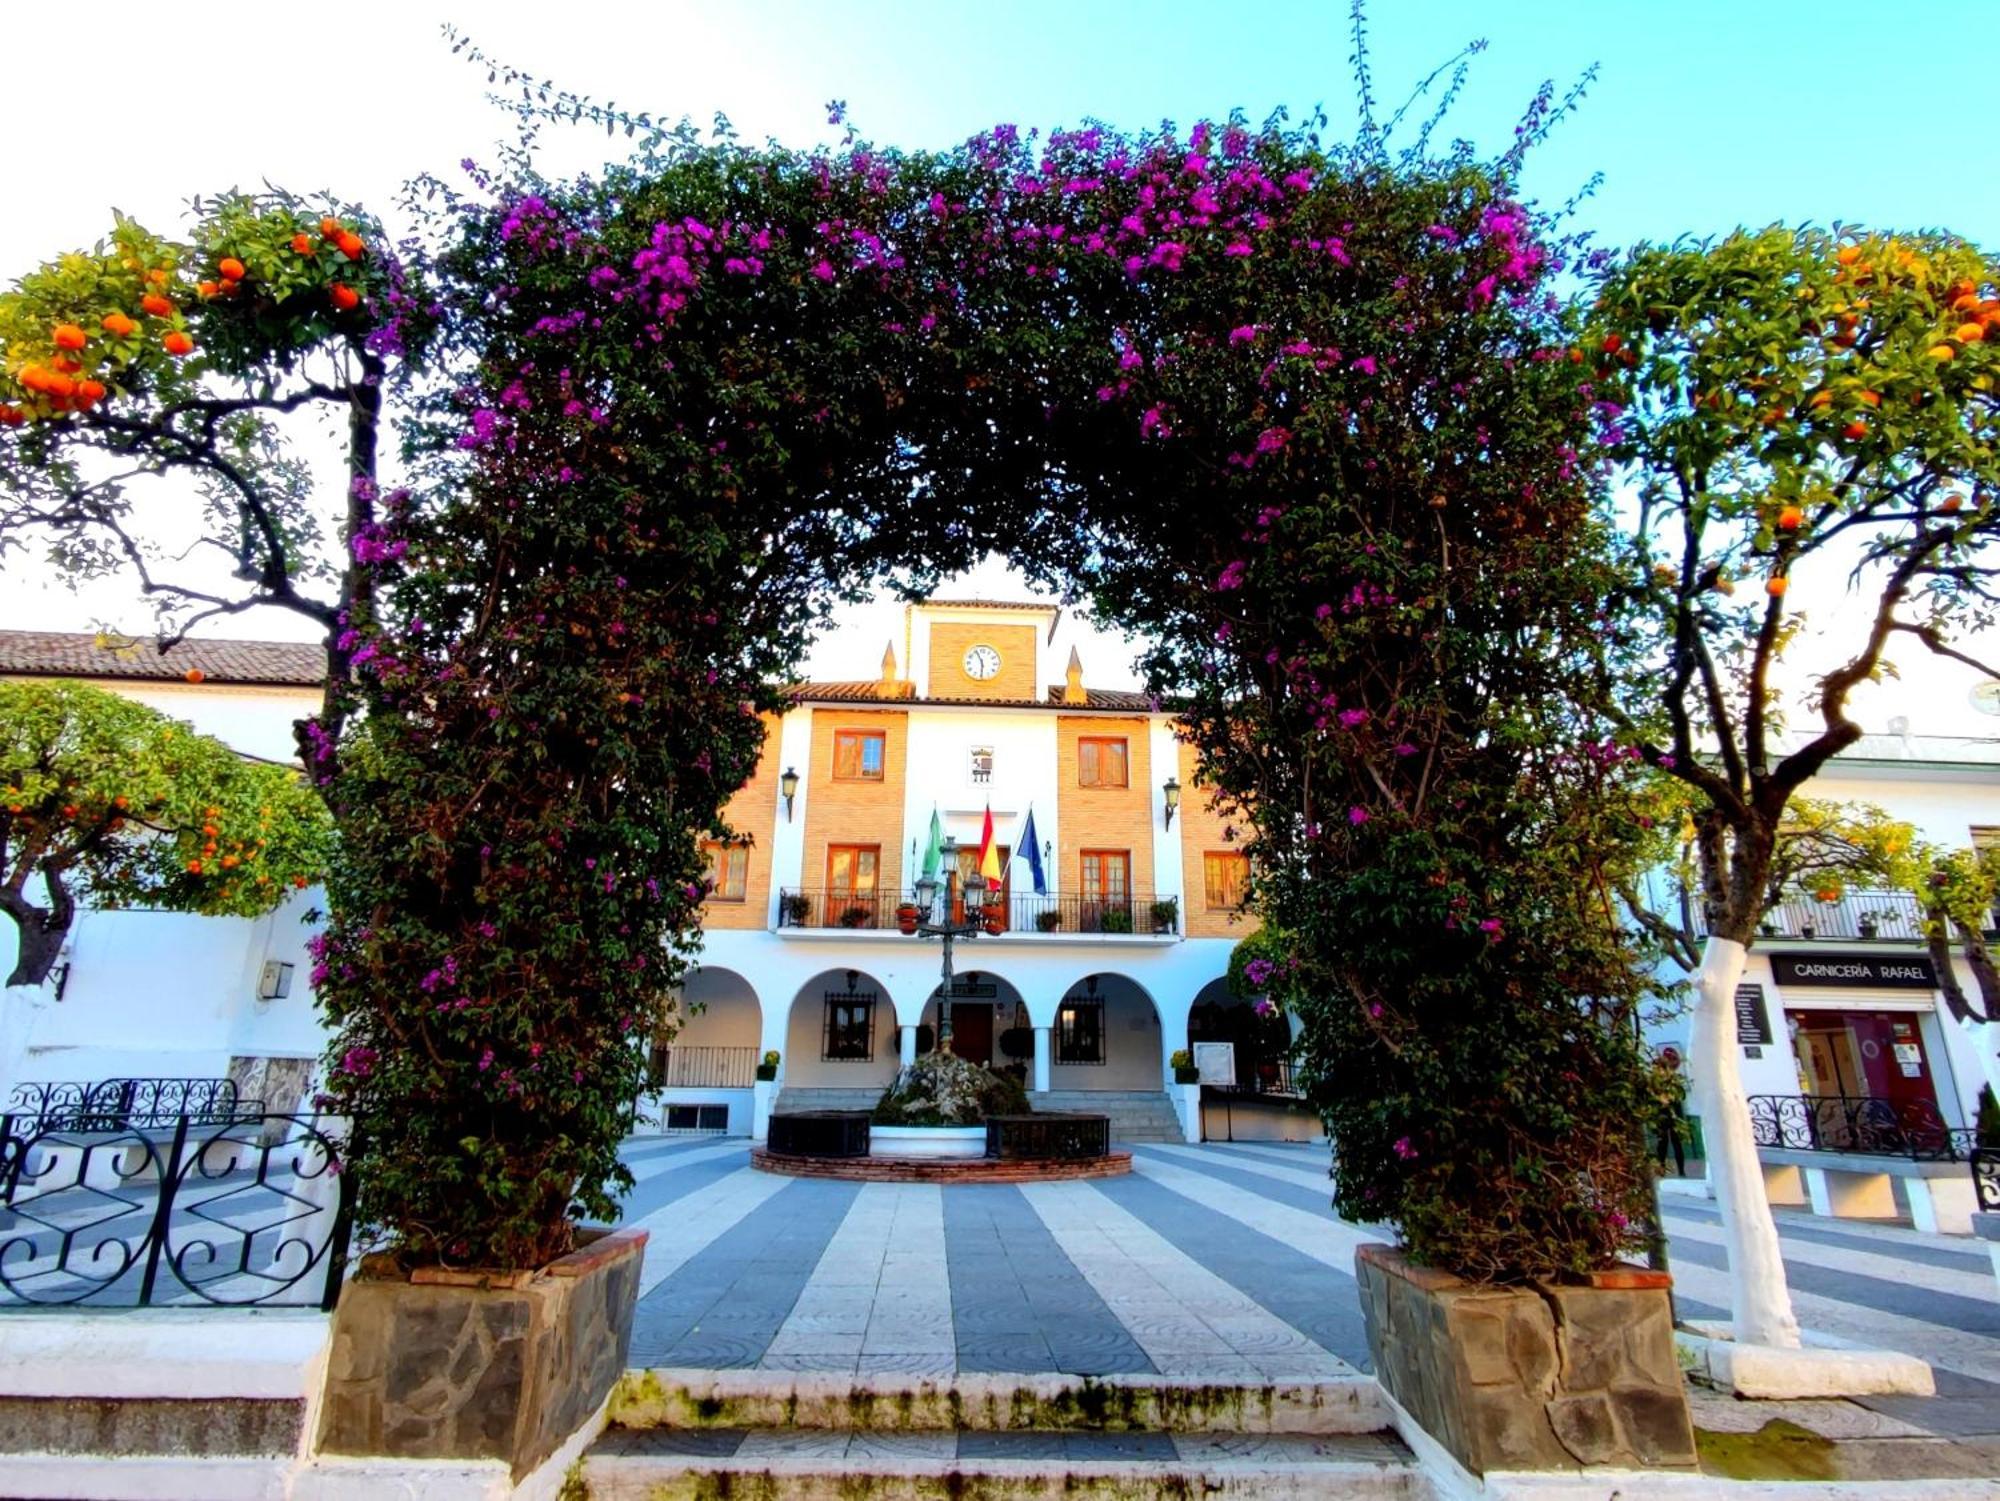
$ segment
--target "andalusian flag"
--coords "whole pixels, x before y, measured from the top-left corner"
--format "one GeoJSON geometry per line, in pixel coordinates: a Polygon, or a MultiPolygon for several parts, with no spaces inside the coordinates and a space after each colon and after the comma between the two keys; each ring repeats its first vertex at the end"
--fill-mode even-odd
{"type": "Polygon", "coordinates": [[[979,849],[978,872],[990,886],[998,886],[1003,878],[1003,870],[995,840],[994,821],[989,802],[986,809],[979,849]]]}
{"type": "Polygon", "coordinates": [[[942,858],[943,833],[938,812],[934,806],[927,844],[921,866],[923,877],[934,881],[939,878],[942,858]]]}

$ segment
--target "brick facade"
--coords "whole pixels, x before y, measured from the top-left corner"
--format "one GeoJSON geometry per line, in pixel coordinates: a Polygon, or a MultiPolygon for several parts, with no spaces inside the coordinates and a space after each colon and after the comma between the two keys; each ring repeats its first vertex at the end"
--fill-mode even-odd
{"type": "Polygon", "coordinates": [[[813,708],[810,763],[802,772],[807,790],[802,866],[796,884],[807,889],[821,889],[826,883],[828,845],[878,845],[881,850],[876,887],[883,892],[900,892],[902,883],[904,797],[908,718],[905,712],[834,709],[813,708]],[[833,775],[834,737],[839,730],[878,731],[884,734],[884,774],[880,780],[836,780],[833,775]]]}
{"type": "Polygon", "coordinates": [[[723,814],[725,825],[750,843],[744,898],[740,901],[710,901],[704,905],[703,921],[706,928],[756,930],[768,927],[768,907],[772,876],[771,828],[780,797],[778,783],[782,770],[772,745],[779,720],[766,714],[763,721],[765,735],[763,752],[751,777],[725,807],[723,814]]]}
{"type": "Polygon", "coordinates": [[[1210,793],[1199,784],[1196,775],[1197,754],[1191,744],[1178,743],[1178,778],[1183,790],[1176,826],[1181,842],[1184,902],[1184,932],[1191,937],[1242,939],[1258,930],[1258,919],[1225,909],[1210,909],[1206,899],[1205,856],[1212,851],[1240,851],[1249,839],[1247,821],[1241,814],[1225,817],[1214,808],[1210,793]],[[1234,841],[1224,838],[1224,830],[1233,824],[1238,834],[1234,841]]]}
{"type": "Polygon", "coordinates": [[[1150,763],[1150,730],[1147,718],[1063,714],[1057,724],[1057,796],[1062,847],[1057,851],[1057,890],[1082,895],[1081,850],[1122,850],[1130,852],[1131,891],[1136,897],[1153,895],[1153,827],[1151,814],[1154,780],[1150,763]],[[1123,738],[1127,743],[1128,785],[1123,788],[1085,787],[1078,785],[1078,740],[1089,737],[1123,738]]]}
{"type": "Polygon", "coordinates": [[[933,697],[1027,700],[1040,699],[1043,690],[1036,683],[1036,627],[1032,625],[1003,625],[961,621],[933,621],[930,628],[929,665],[929,691],[933,697]],[[984,682],[971,678],[964,670],[965,653],[975,645],[991,645],[999,654],[1002,662],[997,676],[984,682]]]}

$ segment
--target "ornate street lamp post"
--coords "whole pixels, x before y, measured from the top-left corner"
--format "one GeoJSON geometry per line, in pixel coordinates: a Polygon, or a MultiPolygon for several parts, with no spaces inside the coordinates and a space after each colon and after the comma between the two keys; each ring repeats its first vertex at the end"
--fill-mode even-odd
{"type": "Polygon", "coordinates": [[[956,841],[948,836],[941,845],[942,882],[935,876],[920,876],[913,886],[920,918],[914,934],[921,938],[937,936],[942,941],[942,975],[938,1011],[937,1047],[948,1050],[951,1038],[950,999],[953,987],[953,944],[958,938],[974,939],[981,930],[981,915],[987,895],[987,881],[977,870],[959,882],[956,841]],[[962,909],[963,918],[954,919],[954,912],[962,909]]]}

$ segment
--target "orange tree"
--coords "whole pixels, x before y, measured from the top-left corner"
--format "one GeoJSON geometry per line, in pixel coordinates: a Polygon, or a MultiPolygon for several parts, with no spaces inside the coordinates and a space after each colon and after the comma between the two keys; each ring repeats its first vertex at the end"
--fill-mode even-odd
{"type": "Polygon", "coordinates": [[[357,624],[357,694],[331,794],[342,832],[316,980],[334,1026],[330,1093],[369,1121],[357,1161],[362,1206],[412,1257],[524,1265],[563,1249],[577,1215],[611,1213],[623,1177],[616,1150],[641,1080],[640,1031],[698,942],[703,840],[760,755],[764,712],[834,596],[883,572],[914,586],[997,545],[1169,644],[1151,665],[1159,689],[1190,692],[1187,724],[1224,793],[1257,802],[1270,910],[1291,941],[1279,995],[1304,1015],[1318,1101],[1339,1139],[1343,1207],[1400,1224],[1420,1256],[1489,1277],[1596,1266],[1639,1241],[1643,1069],[1629,1019],[1645,983],[1605,894],[1628,838],[1594,811],[1615,801],[1624,765],[1602,755],[1598,607],[1609,582],[1588,418],[1562,356],[1568,331],[1545,283],[1567,251],[1511,192],[1513,165],[1324,145],[1317,120],[1037,135],[1004,125],[949,151],[789,150],[655,133],[635,160],[577,182],[520,175],[459,210],[437,272],[457,382],[425,410],[423,484],[398,519],[376,618],[357,624]]]}
{"type": "Polygon", "coordinates": [[[1734,991],[1766,904],[1792,798],[1863,731],[1849,710],[1852,691],[1884,670],[1884,651],[1900,637],[1994,675],[1958,642],[1992,617],[2000,514],[2000,270],[1971,245],[1949,237],[1773,228],[1708,243],[1639,248],[1606,273],[1573,367],[1615,453],[1630,464],[1636,491],[1627,517],[1630,569],[1617,601],[1630,678],[1625,735],[1632,754],[1684,783],[1691,793],[1699,887],[1708,933],[1697,975],[1690,1065],[1728,1238],[1739,1338],[1789,1346],[1798,1341],[1727,1026],[1734,991]],[[1854,601],[1831,625],[1839,660],[1806,694],[1809,728],[1784,738],[1778,666],[1801,621],[1791,582],[1804,570],[1833,590],[1844,575],[1854,601]]]}
{"type": "Polygon", "coordinates": [[[15,923],[19,949],[9,985],[39,985],[53,965],[81,901],[215,915],[256,916],[322,876],[329,851],[331,822],[316,793],[292,769],[244,761],[219,741],[141,704],[91,686],[63,681],[0,682],[0,907],[15,923]]]}
{"type": "Polygon", "coordinates": [[[167,239],[122,216],[102,243],[49,261],[0,295],[0,560],[34,550],[71,577],[126,576],[154,603],[168,644],[200,620],[269,605],[303,614],[325,630],[330,662],[327,735],[337,734],[350,651],[344,618],[367,615],[369,566],[378,549],[377,457],[385,382],[423,338],[432,310],[372,218],[336,200],[232,193],[198,203],[188,237],[167,239]],[[329,505],[315,496],[310,470],[286,442],[288,417],[320,410],[345,423],[345,494],[329,505]],[[202,570],[191,559],[224,564],[202,570]]]}

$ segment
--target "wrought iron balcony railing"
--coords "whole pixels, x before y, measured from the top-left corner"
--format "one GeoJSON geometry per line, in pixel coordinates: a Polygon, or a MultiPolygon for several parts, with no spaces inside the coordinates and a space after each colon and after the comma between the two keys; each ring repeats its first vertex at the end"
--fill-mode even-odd
{"type": "MultiPolygon", "coordinates": [[[[1847,890],[1830,902],[1808,894],[1791,896],[1764,916],[1759,931],[1765,939],[1812,941],[1917,943],[1924,940],[1921,909],[1913,896],[1900,890],[1847,890]]],[[[1697,936],[1707,936],[1706,918],[1697,905],[1693,912],[1693,926],[1697,936]]],[[[2000,913],[1988,921],[1989,935],[2000,923],[2000,913]]],[[[1671,904],[1660,909],[1671,917],[1671,904]]]]}
{"type": "Polygon", "coordinates": [[[1238,1057],[1236,1083],[1229,1085],[1203,1084],[1210,1091],[1240,1095],[1298,1099],[1303,1097],[1297,1083],[1294,1061],[1288,1058],[1249,1060],[1238,1057]]]}
{"type": "MultiPolygon", "coordinates": [[[[981,911],[986,931],[993,934],[1087,934],[1101,936],[1172,936],[1180,932],[1180,909],[1176,898],[1157,899],[1145,893],[1108,895],[1010,893],[981,911]]],[[[779,926],[803,928],[898,929],[903,908],[915,909],[915,896],[886,891],[857,892],[838,888],[781,889],[779,899],[779,926]]]]}
{"type": "Polygon", "coordinates": [[[1895,1101],[1884,1097],[1833,1095],[1751,1095],[1747,1101],[1755,1145],[1763,1148],[1900,1157],[1921,1160],[1959,1161],[1968,1159],[1975,1143],[1975,1129],[1948,1125],[1934,1103],[1920,1100],[1895,1101]]]}

